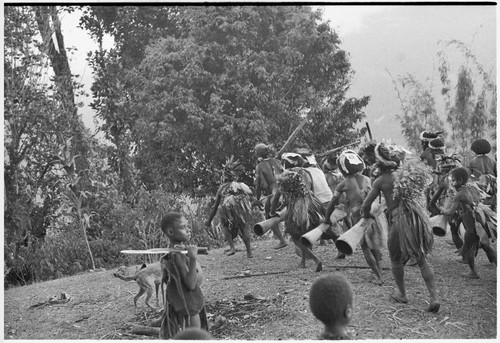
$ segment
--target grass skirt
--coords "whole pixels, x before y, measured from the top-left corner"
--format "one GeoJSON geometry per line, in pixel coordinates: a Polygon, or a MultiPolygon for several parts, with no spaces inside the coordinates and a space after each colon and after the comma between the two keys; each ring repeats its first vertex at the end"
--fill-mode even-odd
{"type": "Polygon", "coordinates": [[[428,216],[424,208],[419,202],[411,201],[401,201],[399,206],[396,211],[393,211],[391,220],[392,224],[390,230],[398,230],[399,242],[403,260],[407,260],[411,256],[419,257],[424,256],[431,252],[433,243],[433,236],[428,216]]]}
{"type": "Polygon", "coordinates": [[[324,218],[326,210],[323,204],[310,192],[306,192],[305,194],[287,194],[286,197],[287,208],[288,208],[284,222],[285,222],[286,233],[287,231],[293,239],[300,239],[301,236],[320,224],[320,220],[324,218]]]}
{"type": "Polygon", "coordinates": [[[240,194],[236,195],[227,195],[224,199],[219,209],[219,217],[223,226],[229,227],[233,240],[237,237],[238,233],[245,229],[246,225],[250,224],[252,220],[252,212],[250,199],[248,195],[244,194],[240,194]]]}
{"type": "Polygon", "coordinates": [[[376,219],[374,223],[367,229],[363,238],[367,244],[370,249],[382,249],[387,247],[388,229],[388,225],[386,215],[382,212],[376,219]]]}

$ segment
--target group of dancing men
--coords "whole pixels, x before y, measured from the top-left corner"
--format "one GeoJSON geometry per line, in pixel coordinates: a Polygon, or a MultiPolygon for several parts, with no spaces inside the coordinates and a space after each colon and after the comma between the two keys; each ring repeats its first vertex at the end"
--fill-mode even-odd
{"type": "MultiPolygon", "coordinates": [[[[260,143],[254,147],[256,160],[254,193],[240,178],[244,171],[242,164],[231,157],[224,166],[223,181],[218,190],[215,201],[205,225],[209,226],[217,214],[230,249],[224,251],[228,255],[235,255],[234,239],[239,235],[245,244],[247,256],[252,258],[251,234],[255,220],[252,214],[257,206],[263,213],[263,221],[277,218],[284,223],[284,234],[278,225],[269,226],[278,242],[275,250],[288,246],[286,235],[292,240],[301,259],[299,267],[306,267],[307,258],[316,263],[316,272],[323,269],[323,263],[301,237],[323,225],[318,242],[324,244],[332,243],[355,226],[363,225],[359,245],[373,276],[373,282],[381,286],[384,282],[381,270],[382,248],[388,247],[392,273],[396,284],[396,290],[390,297],[401,303],[408,303],[405,287],[404,268],[407,264],[418,265],[430,296],[428,312],[438,312],[440,307],[433,268],[426,256],[431,253],[434,238],[431,224],[440,219],[449,230],[461,262],[468,265],[469,271],[463,277],[480,278],[474,262],[480,247],[484,250],[490,262],[496,264],[496,251],[493,247],[496,237],[496,160],[488,156],[492,145],[485,139],[477,139],[470,147],[475,156],[466,163],[457,154],[447,155],[442,133],[424,132],[420,135],[422,150],[418,157],[406,149],[388,141],[367,140],[357,150],[347,149],[318,161],[307,145],[297,146],[291,151],[277,156],[272,146],[260,143]]],[[[339,250],[336,258],[345,258],[345,254],[339,250]]]]}

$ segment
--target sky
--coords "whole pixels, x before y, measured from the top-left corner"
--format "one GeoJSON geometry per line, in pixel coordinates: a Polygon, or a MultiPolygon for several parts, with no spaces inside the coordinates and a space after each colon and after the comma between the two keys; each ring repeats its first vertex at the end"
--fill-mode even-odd
{"type": "MultiPolygon", "coordinates": [[[[423,84],[432,86],[435,96],[437,113],[444,119],[444,104],[440,95],[440,85],[437,68],[438,64],[437,54],[440,49],[439,41],[459,40],[469,45],[478,60],[488,71],[492,70],[494,79],[496,79],[496,32],[496,8],[492,6],[375,6],[324,6],[324,19],[329,19],[333,28],[339,33],[342,43],[341,47],[350,54],[351,65],[355,73],[348,96],[359,97],[370,94],[371,100],[365,110],[374,138],[390,138],[397,143],[404,144],[399,123],[395,115],[402,113],[400,103],[391,78],[410,73],[423,84]]],[[[455,49],[446,49],[452,67],[455,73],[465,60],[455,49]]]]}
{"type": "MultiPolygon", "coordinates": [[[[394,5],[372,6],[367,4],[344,6],[340,5],[318,6],[324,10],[323,20],[328,20],[339,35],[342,42],[341,48],[349,53],[352,68],[355,73],[347,97],[360,97],[368,95],[372,98],[365,110],[374,138],[379,139],[383,138],[390,139],[397,143],[404,144],[399,123],[394,115],[403,113],[391,79],[409,73],[425,85],[433,85],[433,89],[436,93],[436,108],[439,115],[444,116],[444,106],[440,101],[437,65],[437,52],[441,49],[437,42],[457,39],[469,45],[481,64],[496,77],[496,35],[497,35],[495,6],[453,5],[430,5],[426,6],[394,5]]],[[[67,47],[74,46],[79,49],[72,58],[71,65],[73,73],[79,74],[89,93],[92,80],[91,70],[85,60],[86,53],[95,47],[85,32],[76,28],[78,19],[78,14],[66,14],[62,20],[65,39],[67,47]]],[[[95,132],[92,110],[88,106],[82,110],[84,123],[95,132]]],[[[464,60],[454,49],[449,51],[451,66],[456,71],[464,60]]],[[[87,103],[91,99],[80,99],[87,103]]]]}

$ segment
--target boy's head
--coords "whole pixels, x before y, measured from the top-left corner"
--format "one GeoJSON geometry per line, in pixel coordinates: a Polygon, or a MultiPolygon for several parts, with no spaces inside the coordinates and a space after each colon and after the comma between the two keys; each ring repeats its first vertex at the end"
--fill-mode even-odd
{"type": "Polygon", "coordinates": [[[363,159],[365,163],[365,164],[370,166],[376,163],[375,148],[377,144],[375,140],[368,141],[365,145],[360,148],[359,154],[363,159]]]}
{"type": "Polygon", "coordinates": [[[188,227],[188,223],[186,219],[182,213],[176,212],[168,212],[163,216],[161,223],[161,229],[164,234],[169,238],[171,242],[185,242],[189,241],[190,237],[190,231],[188,227]]]}
{"type": "Polygon", "coordinates": [[[365,164],[363,160],[355,151],[349,149],[342,152],[339,156],[337,160],[337,165],[339,169],[344,176],[354,175],[354,174],[362,172],[365,168],[365,164]]]}
{"type": "Polygon", "coordinates": [[[303,166],[304,162],[303,158],[300,154],[296,153],[283,153],[281,157],[283,168],[288,169],[295,167],[299,167],[303,166]]]}
{"type": "Polygon", "coordinates": [[[256,158],[262,158],[264,159],[268,157],[270,150],[270,149],[266,144],[262,143],[259,143],[255,145],[254,149],[254,153],[256,158]]]}
{"type": "Polygon", "coordinates": [[[327,326],[338,325],[336,324],[345,325],[349,323],[352,317],[353,303],[353,294],[350,282],[342,274],[333,274],[318,278],[313,283],[310,290],[309,299],[310,308],[315,317],[327,326]]]}
{"type": "Polygon", "coordinates": [[[434,154],[444,154],[445,145],[443,139],[439,138],[434,138],[436,139],[432,139],[429,143],[429,147],[434,154]]]}
{"type": "Polygon", "coordinates": [[[462,185],[466,184],[469,178],[469,173],[467,169],[462,167],[454,169],[451,172],[452,185],[457,189],[461,187],[462,185]]]}
{"type": "Polygon", "coordinates": [[[378,144],[375,148],[375,154],[377,161],[378,165],[382,171],[394,169],[398,168],[405,157],[405,151],[399,147],[395,145],[382,142],[378,144]]]}
{"type": "Polygon", "coordinates": [[[332,172],[337,170],[337,160],[338,156],[334,155],[329,155],[324,161],[322,165],[323,167],[323,171],[326,172],[332,172]]]}
{"type": "Polygon", "coordinates": [[[292,151],[292,152],[300,155],[304,161],[302,167],[307,167],[317,165],[317,162],[315,157],[311,150],[307,144],[303,144],[305,145],[295,147],[292,151]]]}
{"type": "Polygon", "coordinates": [[[478,139],[473,142],[471,146],[471,150],[476,154],[479,155],[488,154],[491,150],[491,146],[489,142],[485,139],[478,139]]]}
{"type": "Polygon", "coordinates": [[[433,133],[434,132],[423,131],[420,135],[421,145],[423,150],[427,149],[429,147],[429,143],[434,139],[438,138],[442,136],[443,132],[439,132],[433,133]]]}
{"type": "Polygon", "coordinates": [[[177,333],[173,338],[175,340],[214,340],[214,337],[207,331],[203,329],[194,327],[189,327],[177,333]]]}

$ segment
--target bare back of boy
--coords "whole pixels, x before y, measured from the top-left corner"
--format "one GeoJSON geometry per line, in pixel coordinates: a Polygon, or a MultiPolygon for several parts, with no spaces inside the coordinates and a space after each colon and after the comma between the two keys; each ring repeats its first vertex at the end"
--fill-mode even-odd
{"type": "Polygon", "coordinates": [[[394,183],[392,173],[387,172],[382,174],[373,182],[372,188],[378,191],[378,192],[370,192],[365,201],[370,203],[377,197],[379,192],[382,193],[384,196],[386,202],[386,206],[389,212],[398,207],[399,203],[399,200],[393,198],[394,183]]]}
{"type": "Polygon", "coordinates": [[[347,197],[347,202],[350,208],[353,209],[359,208],[359,207],[363,202],[364,198],[369,190],[371,186],[369,177],[361,174],[357,174],[355,175],[346,177],[337,187],[336,192],[345,193],[347,197]]]}
{"type": "Polygon", "coordinates": [[[276,174],[280,174],[282,172],[282,168],[280,162],[276,159],[267,159],[258,163],[256,167],[256,195],[259,200],[261,195],[266,196],[272,194],[273,191],[276,185],[276,174]]]}

